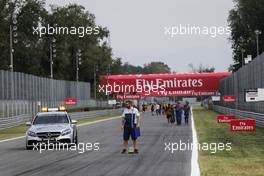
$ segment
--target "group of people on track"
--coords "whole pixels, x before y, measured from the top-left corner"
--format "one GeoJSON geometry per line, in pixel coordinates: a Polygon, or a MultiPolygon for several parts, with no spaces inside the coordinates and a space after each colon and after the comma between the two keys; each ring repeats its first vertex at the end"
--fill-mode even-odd
{"type": "Polygon", "coordinates": [[[182,121],[182,117],[184,117],[185,124],[188,124],[189,120],[190,112],[190,106],[188,102],[184,102],[186,103],[182,105],[180,102],[175,103],[177,104],[152,104],[151,106],[151,110],[152,116],[157,115],[166,115],[168,123],[170,124],[174,124],[181,125],[182,121]]]}
{"type": "Polygon", "coordinates": [[[182,117],[184,118],[185,124],[188,124],[189,122],[189,118],[191,111],[191,109],[189,103],[187,102],[183,105],[182,106],[180,102],[178,102],[174,105],[170,104],[168,104],[165,109],[165,114],[167,118],[168,123],[170,124],[174,124],[181,125],[182,123],[182,117]]]}
{"type": "Polygon", "coordinates": [[[160,115],[164,113],[163,112],[162,109],[163,111],[162,106],[161,104],[154,104],[156,105],[152,104],[151,107],[152,116],[154,116],[156,112],[156,115],[160,115]]]}

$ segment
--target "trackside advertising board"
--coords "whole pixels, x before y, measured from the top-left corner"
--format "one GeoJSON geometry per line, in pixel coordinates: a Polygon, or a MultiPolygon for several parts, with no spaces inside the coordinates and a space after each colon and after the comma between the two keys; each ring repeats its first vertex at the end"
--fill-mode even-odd
{"type": "Polygon", "coordinates": [[[228,103],[229,102],[233,103],[236,102],[236,98],[238,97],[235,96],[223,96],[223,101],[228,103]]]}
{"type": "Polygon", "coordinates": [[[110,105],[114,105],[118,103],[117,102],[116,100],[108,100],[108,104],[110,105]]]}
{"type": "Polygon", "coordinates": [[[235,115],[218,115],[217,118],[217,122],[220,123],[230,123],[232,119],[233,121],[235,119],[235,115]]]}
{"type": "Polygon", "coordinates": [[[67,105],[77,105],[78,101],[78,99],[74,98],[65,98],[64,100],[64,104],[67,105]]]}
{"type": "Polygon", "coordinates": [[[230,125],[230,130],[234,132],[255,132],[256,130],[256,121],[252,119],[246,119],[244,120],[231,120],[230,125]]]}
{"type": "Polygon", "coordinates": [[[118,94],[117,96],[116,94],[116,99],[119,100],[129,100],[127,99],[132,100],[136,100],[141,98],[141,95],[137,94],[124,94],[122,95],[118,94]]]}
{"type": "Polygon", "coordinates": [[[217,102],[221,101],[221,96],[212,96],[212,101],[217,102]]]}
{"type": "Polygon", "coordinates": [[[258,101],[258,90],[256,89],[247,89],[249,90],[245,90],[245,98],[246,102],[254,102],[258,101]]]}
{"type": "Polygon", "coordinates": [[[253,102],[264,101],[264,90],[263,88],[259,88],[257,89],[249,89],[245,90],[245,98],[246,102],[253,102]]]}

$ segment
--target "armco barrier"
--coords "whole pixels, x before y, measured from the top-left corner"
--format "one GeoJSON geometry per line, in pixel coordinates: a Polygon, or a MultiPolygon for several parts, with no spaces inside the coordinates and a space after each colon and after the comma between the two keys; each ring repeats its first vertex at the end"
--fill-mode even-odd
{"type": "Polygon", "coordinates": [[[17,126],[26,122],[27,121],[29,121],[30,117],[30,115],[26,114],[23,115],[15,116],[11,118],[6,118],[4,119],[0,118],[0,129],[3,129],[12,127],[17,126]]]}
{"type": "Polygon", "coordinates": [[[237,117],[235,118],[244,119],[255,119],[256,121],[256,125],[260,127],[264,127],[264,114],[251,112],[247,111],[238,110],[224,107],[223,106],[213,105],[213,110],[220,113],[225,114],[233,114],[237,117]]]}
{"type": "MultiPolygon", "coordinates": [[[[76,120],[81,119],[93,117],[103,116],[110,115],[108,116],[115,115],[121,115],[122,111],[122,109],[106,109],[108,110],[103,110],[93,111],[83,112],[69,113],[69,114],[71,118],[76,120]]],[[[16,117],[8,118],[4,119],[0,118],[0,129],[2,129],[14,127],[25,123],[26,122],[31,120],[32,119],[31,115],[25,114],[24,115],[14,116],[16,117]]]]}
{"type": "MultiPolygon", "coordinates": [[[[3,118],[11,118],[26,114],[31,114],[33,115],[37,113],[39,108],[39,103],[40,103],[42,107],[57,107],[64,104],[64,102],[62,101],[41,101],[23,100],[0,100],[0,121],[2,117],[3,118]]],[[[67,109],[80,108],[91,107],[95,107],[108,108],[113,106],[109,106],[107,101],[96,101],[92,99],[89,99],[85,100],[79,100],[77,105],[72,106],[68,106],[67,109]]]]}

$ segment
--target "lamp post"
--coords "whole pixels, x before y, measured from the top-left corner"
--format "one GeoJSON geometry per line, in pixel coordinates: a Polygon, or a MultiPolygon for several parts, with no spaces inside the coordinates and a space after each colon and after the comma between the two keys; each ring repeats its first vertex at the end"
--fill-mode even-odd
{"type": "Polygon", "coordinates": [[[260,35],[263,33],[259,30],[255,30],[256,37],[257,49],[257,55],[258,57],[260,53],[259,52],[259,35],[260,35]]]}
{"type": "Polygon", "coordinates": [[[17,19],[16,15],[13,15],[12,19],[12,23],[9,28],[10,32],[10,63],[9,67],[11,72],[11,98],[13,101],[14,97],[14,78],[13,74],[14,70],[14,49],[13,44],[17,44],[18,43],[17,36],[18,36],[17,29],[17,19]]]}
{"type": "Polygon", "coordinates": [[[82,53],[80,52],[82,52],[79,48],[76,54],[76,80],[78,83],[79,79],[79,67],[82,63],[82,57],[81,59],[82,53]]]}
{"type": "Polygon", "coordinates": [[[54,91],[53,80],[54,76],[53,69],[54,62],[54,58],[56,58],[56,39],[54,38],[53,37],[50,43],[50,70],[51,86],[51,100],[54,100],[54,91]]]}
{"type": "Polygon", "coordinates": [[[56,40],[57,39],[53,38],[50,44],[50,77],[52,80],[54,76],[53,73],[53,67],[54,63],[53,58],[56,58],[56,40]]]}
{"type": "Polygon", "coordinates": [[[82,57],[81,59],[82,53],[80,52],[82,52],[79,48],[76,54],[76,82],[77,86],[76,93],[77,99],[78,97],[78,96],[79,90],[78,92],[79,86],[79,67],[82,63],[82,57]]]}
{"type": "Polygon", "coordinates": [[[17,29],[17,17],[14,15],[12,19],[12,23],[13,22],[11,26],[10,24],[10,64],[9,68],[10,66],[10,71],[13,72],[14,70],[13,55],[14,51],[13,44],[17,44],[18,43],[17,36],[18,36],[17,29]]]}

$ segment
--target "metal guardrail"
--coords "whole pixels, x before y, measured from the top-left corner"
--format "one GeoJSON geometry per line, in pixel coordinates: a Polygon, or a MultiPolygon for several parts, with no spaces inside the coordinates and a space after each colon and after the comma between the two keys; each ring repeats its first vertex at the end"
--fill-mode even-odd
{"type": "Polygon", "coordinates": [[[235,118],[244,119],[255,119],[256,121],[256,125],[260,127],[264,127],[264,114],[251,112],[228,108],[221,106],[217,105],[213,105],[213,110],[220,113],[225,114],[233,114],[237,117],[235,118]]]}
{"type": "MultiPolygon", "coordinates": [[[[81,119],[94,117],[103,116],[110,115],[108,116],[120,114],[121,116],[122,109],[106,109],[108,110],[103,110],[93,111],[83,112],[69,113],[70,117],[73,119],[77,120],[81,119]]],[[[26,122],[31,120],[32,118],[32,116],[28,114],[22,114],[24,115],[15,116],[11,118],[0,119],[0,129],[4,129],[14,127],[25,123],[26,122]]]]}
{"type": "Polygon", "coordinates": [[[10,128],[16,126],[17,126],[26,122],[27,121],[29,121],[30,117],[30,115],[26,114],[22,114],[24,115],[15,116],[11,118],[1,119],[0,117],[0,129],[10,128]]]}
{"type": "Polygon", "coordinates": [[[84,100],[90,100],[90,95],[91,85],[87,82],[83,82],[79,81],[79,82],[74,81],[58,80],[48,78],[40,77],[28,74],[23,73],[0,70],[0,100],[20,100],[43,101],[51,102],[56,101],[62,101],[66,97],[73,97],[84,100]]]}
{"type": "MultiPolygon", "coordinates": [[[[74,106],[74,108],[95,107],[101,107],[105,108],[110,107],[107,101],[98,101],[91,99],[90,93],[91,91],[91,86],[89,82],[58,80],[48,78],[40,77],[28,74],[23,73],[0,70],[0,121],[2,121],[1,117],[2,118],[18,118],[27,114],[31,114],[31,116],[37,113],[39,109],[39,106],[52,107],[57,107],[64,104],[64,98],[73,98],[73,97],[78,99],[78,104],[74,106]]],[[[71,108],[69,105],[68,109],[71,108]]]]}
{"type": "MultiPolygon", "coordinates": [[[[38,104],[40,103],[42,107],[57,107],[64,104],[64,102],[62,101],[41,101],[23,100],[0,100],[0,119],[3,118],[11,118],[26,114],[31,114],[33,115],[37,113],[39,109],[39,105],[38,104]]],[[[97,101],[92,99],[82,100],[80,98],[77,105],[72,106],[68,106],[67,109],[80,108],[91,107],[95,107],[108,108],[113,106],[108,105],[108,101],[97,101]]]]}

